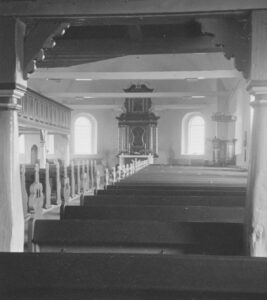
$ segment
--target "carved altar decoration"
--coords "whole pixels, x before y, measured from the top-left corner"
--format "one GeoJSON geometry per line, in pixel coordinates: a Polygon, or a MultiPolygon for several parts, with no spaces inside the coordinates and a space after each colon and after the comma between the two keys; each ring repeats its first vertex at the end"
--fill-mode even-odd
{"type": "MultiPolygon", "coordinates": [[[[152,113],[151,110],[152,103],[151,98],[139,97],[133,98],[126,98],[124,103],[125,111],[118,117],[119,139],[119,156],[127,156],[131,158],[145,157],[149,155],[154,157],[158,157],[158,133],[157,124],[159,117],[152,113]]],[[[142,93],[151,92],[154,90],[149,88],[145,84],[137,85],[134,84],[127,89],[123,90],[127,93],[142,93]]]]}
{"type": "Polygon", "coordinates": [[[219,122],[235,122],[237,119],[237,117],[233,115],[224,113],[222,112],[217,112],[213,114],[211,118],[212,118],[212,121],[219,122]]]}

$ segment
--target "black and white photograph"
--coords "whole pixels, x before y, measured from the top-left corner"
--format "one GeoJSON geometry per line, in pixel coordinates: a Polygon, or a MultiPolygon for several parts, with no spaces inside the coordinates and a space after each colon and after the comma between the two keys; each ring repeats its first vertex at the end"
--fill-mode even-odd
{"type": "Polygon", "coordinates": [[[258,300],[267,300],[267,0],[0,0],[0,300],[258,300]]]}

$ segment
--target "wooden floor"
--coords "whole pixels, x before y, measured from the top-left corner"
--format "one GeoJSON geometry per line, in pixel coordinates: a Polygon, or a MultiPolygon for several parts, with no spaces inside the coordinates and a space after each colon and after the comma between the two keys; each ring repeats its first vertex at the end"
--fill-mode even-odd
{"type": "Polygon", "coordinates": [[[151,165],[122,181],[119,185],[129,184],[148,185],[167,185],[182,186],[186,185],[224,187],[224,186],[237,187],[246,187],[247,181],[247,172],[245,169],[237,168],[226,168],[204,167],[175,166],[170,165],[151,165]]]}

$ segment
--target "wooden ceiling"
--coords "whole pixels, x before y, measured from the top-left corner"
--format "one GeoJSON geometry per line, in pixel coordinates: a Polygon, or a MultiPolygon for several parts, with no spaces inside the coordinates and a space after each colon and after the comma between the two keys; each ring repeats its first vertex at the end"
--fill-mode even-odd
{"type": "Polygon", "coordinates": [[[85,21],[85,26],[73,26],[68,29],[65,35],[57,39],[55,48],[46,51],[46,59],[42,62],[38,62],[38,67],[64,67],[129,55],[156,54],[185,53],[201,53],[218,52],[222,51],[221,47],[217,47],[212,44],[212,34],[202,34],[200,23],[190,18],[187,19],[183,18],[184,22],[172,24],[145,24],[127,25],[123,24],[115,25],[87,25],[85,21]]]}
{"type": "MultiPolygon", "coordinates": [[[[233,11],[226,13],[217,12],[210,14],[194,14],[190,13],[181,15],[168,14],[158,15],[151,14],[145,15],[116,15],[81,17],[64,18],[64,21],[70,22],[71,26],[63,36],[56,38],[56,46],[52,49],[47,49],[45,53],[46,59],[37,64],[40,71],[44,70],[44,73],[38,72],[31,77],[34,88],[40,87],[39,92],[47,95],[72,107],[86,105],[101,106],[106,105],[108,109],[111,103],[106,103],[111,99],[121,99],[113,105],[121,105],[121,101],[124,96],[122,92],[123,88],[127,88],[137,75],[141,79],[149,81],[151,87],[157,87],[158,105],[162,105],[165,98],[165,105],[181,107],[186,103],[193,106],[201,104],[206,105],[206,100],[213,101],[222,91],[207,88],[216,86],[216,80],[231,80],[231,78],[240,78],[240,74],[233,69],[216,69],[212,77],[206,76],[209,68],[203,69],[205,76],[200,76],[198,67],[190,71],[191,75],[186,74],[187,68],[183,69],[181,74],[178,63],[173,75],[162,71],[161,66],[150,74],[151,67],[134,71],[130,74],[127,70],[113,71],[109,74],[100,74],[102,71],[92,71],[96,63],[117,61],[115,59],[137,56],[143,57],[151,55],[162,59],[166,56],[184,54],[208,54],[224,53],[226,46],[223,42],[227,42],[227,58],[234,56],[236,49],[232,49],[229,45],[240,45],[244,54],[247,55],[244,45],[237,40],[233,43],[233,36],[244,37],[239,33],[249,22],[249,11],[233,11]],[[189,90],[180,88],[184,79],[202,77],[206,79],[201,90],[197,84],[191,84],[189,90]],[[94,81],[90,83],[74,81],[81,75],[94,81]],[[219,29],[219,43],[215,36],[215,31],[219,29]],[[101,81],[101,92],[96,85],[97,81],[101,81]],[[200,96],[204,99],[197,100],[191,99],[195,96],[200,96]],[[173,84],[167,84],[167,80],[177,81],[173,84]],[[88,66],[80,73],[80,66],[88,66]],[[52,79],[42,83],[41,78],[52,79]],[[93,99],[98,99],[98,103],[93,103],[93,99]],[[220,25],[213,28],[210,24],[220,25]],[[112,85],[108,84],[108,80],[112,81],[112,85]],[[174,103],[173,98],[179,99],[174,103]],[[161,74],[155,78],[157,72],[161,74]],[[230,71],[230,75],[224,75],[230,71]],[[172,78],[164,78],[168,75],[172,78]],[[56,74],[52,73],[55,68],[56,74]],[[116,85],[115,81],[121,83],[116,85]],[[107,75],[111,78],[104,78],[107,75]],[[171,85],[172,89],[167,89],[171,85]],[[100,104],[99,99],[103,100],[100,104]],[[206,81],[210,80],[211,84],[206,81]]],[[[50,22],[54,19],[25,17],[29,29],[39,22],[50,22]]],[[[226,90],[226,95],[232,92],[226,90]]],[[[118,59],[116,67],[120,64],[118,59]]],[[[231,81],[236,83],[236,79],[231,81]]],[[[107,72],[106,68],[103,72],[107,72]]]]}

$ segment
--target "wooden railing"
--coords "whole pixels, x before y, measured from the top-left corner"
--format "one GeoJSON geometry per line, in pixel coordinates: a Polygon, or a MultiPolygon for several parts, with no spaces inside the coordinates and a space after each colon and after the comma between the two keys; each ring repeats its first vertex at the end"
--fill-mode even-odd
{"type": "Polygon", "coordinates": [[[64,133],[69,133],[71,125],[71,109],[51,99],[39,94],[32,90],[28,89],[22,99],[22,108],[19,112],[19,122],[33,125],[34,123],[35,127],[39,126],[43,129],[50,128],[56,129],[57,132],[64,133]]]}
{"type": "Polygon", "coordinates": [[[106,167],[104,174],[104,188],[105,188],[109,185],[114,184],[123,180],[129,176],[133,175],[134,174],[147,166],[151,163],[150,159],[149,158],[145,160],[134,160],[132,163],[128,164],[118,165],[117,167],[113,167],[111,171],[107,168],[106,167]]]}

